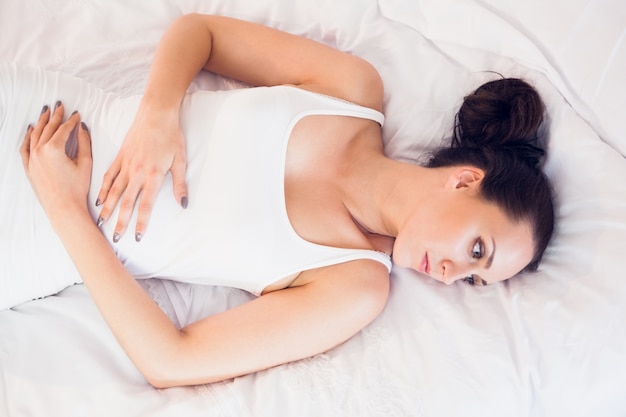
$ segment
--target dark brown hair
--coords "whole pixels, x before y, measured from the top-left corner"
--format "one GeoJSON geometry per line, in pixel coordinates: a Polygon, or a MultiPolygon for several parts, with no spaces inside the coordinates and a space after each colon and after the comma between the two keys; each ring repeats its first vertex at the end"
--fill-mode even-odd
{"type": "Polygon", "coordinates": [[[488,201],[497,204],[512,221],[529,221],[533,230],[535,252],[532,260],[523,271],[535,271],[553,234],[554,221],[553,192],[549,181],[541,169],[545,153],[540,143],[539,132],[544,120],[544,105],[537,91],[522,79],[504,78],[484,84],[465,98],[457,114],[451,146],[436,150],[426,166],[433,167],[450,166],[467,164],[480,168],[486,173],[480,188],[482,196],[488,201]]]}

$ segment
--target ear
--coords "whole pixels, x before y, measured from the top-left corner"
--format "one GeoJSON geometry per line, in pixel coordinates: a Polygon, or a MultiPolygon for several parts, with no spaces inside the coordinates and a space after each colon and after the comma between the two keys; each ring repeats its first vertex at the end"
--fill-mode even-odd
{"type": "Polygon", "coordinates": [[[464,188],[477,189],[485,175],[482,169],[470,166],[457,166],[452,170],[446,184],[446,188],[453,189],[460,189],[464,188]]]}

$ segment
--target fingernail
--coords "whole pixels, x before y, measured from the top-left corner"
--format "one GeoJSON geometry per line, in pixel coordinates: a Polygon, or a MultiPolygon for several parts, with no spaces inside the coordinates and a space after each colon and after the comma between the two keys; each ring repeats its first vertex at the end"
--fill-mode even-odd
{"type": "Polygon", "coordinates": [[[185,196],[184,195],[181,199],[181,205],[183,209],[186,209],[188,206],[188,198],[185,196]]]}
{"type": "Polygon", "coordinates": [[[44,105],[41,111],[42,114],[46,112],[48,109],[48,105],[44,105]]]}
{"type": "Polygon", "coordinates": [[[104,222],[104,218],[103,217],[99,217],[97,220],[97,226],[100,227],[102,226],[104,222]]]}
{"type": "Polygon", "coordinates": [[[95,203],[95,205],[96,207],[101,205],[102,203],[101,199],[99,198],[98,197],[95,203]]]}
{"type": "Polygon", "coordinates": [[[140,232],[138,232],[135,234],[135,238],[136,242],[140,242],[143,236],[144,235],[140,232]]]}
{"type": "Polygon", "coordinates": [[[72,130],[66,142],[65,147],[65,152],[68,157],[73,160],[77,157],[78,151],[78,139],[77,137],[78,133],[77,124],[72,130]]]}
{"type": "Polygon", "coordinates": [[[75,115],[75,114],[79,112],[75,110],[76,111],[72,112],[71,116],[75,115]]]}
{"type": "Polygon", "coordinates": [[[55,108],[57,108],[61,106],[62,102],[60,100],[55,103],[55,108]]]}
{"type": "Polygon", "coordinates": [[[119,242],[121,236],[120,235],[118,232],[115,232],[113,236],[113,242],[115,243],[119,242]]]}
{"type": "Polygon", "coordinates": [[[83,129],[84,130],[87,132],[89,132],[89,130],[87,126],[84,122],[81,121],[81,126],[83,129]]]}

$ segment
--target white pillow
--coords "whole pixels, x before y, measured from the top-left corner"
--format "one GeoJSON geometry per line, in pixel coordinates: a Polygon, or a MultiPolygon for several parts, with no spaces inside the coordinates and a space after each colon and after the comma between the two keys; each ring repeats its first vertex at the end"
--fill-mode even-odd
{"type": "MultiPolygon", "coordinates": [[[[33,68],[19,67],[10,63],[0,63],[1,112],[0,137],[0,219],[0,252],[3,258],[0,264],[0,308],[6,308],[25,301],[55,293],[81,280],[62,244],[54,232],[28,181],[22,166],[19,150],[28,124],[36,122],[44,105],[53,106],[58,99],[65,103],[67,116],[75,109],[91,109],[84,119],[89,126],[96,126],[95,119],[101,112],[106,113],[107,109],[120,101],[117,97],[107,94],[76,78],[33,68]]],[[[94,134],[106,141],[113,134],[102,125],[94,134]]],[[[93,151],[107,153],[107,147],[93,151]]]]}
{"type": "MultiPolygon", "coordinates": [[[[0,86],[3,91],[1,107],[3,111],[0,132],[2,139],[0,151],[0,218],[10,220],[0,224],[0,253],[7,254],[0,267],[0,308],[6,308],[28,300],[53,294],[81,280],[62,244],[51,227],[46,215],[35,196],[22,167],[19,150],[28,124],[36,122],[44,105],[53,106],[58,99],[64,103],[66,119],[73,110],[79,110],[91,133],[93,162],[92,179],[87,203],[95,223],[101,210],[95,203],[104,174],[113,161],[137,110],[140,96],[122,97],[113,93],[108,93],[80,79],[64,74],[6,63],[0,65],[0,86]]],[[[187,95],[182,105],[181,125],[187,141],[187,172],[190,206],[184,211],[173,197],[171,177],[167,175],[151,213],[149,230],[140,243],[135,242],[134,234],[137,212],[131,217],[128,229],[119,242],[112,244],[118,212],[117,208],[101,229],[126,267],[137,278],[150,278],[155,276],[185,280],[207,278],[207,270],[188,259],[195,250],[200,251],[199,257],[205,256],[206,248],[196,244],[194,237],[203,237],[210,219],[200,202],[215,197],[202,188],[206,182],[193,178],[202,178],[205,167],[213,167],[217,164],[206,162],[211,142],[207,137],[215,123],[223,115],[218,111],[214,111],[227,92],[198,92],[187,95]]]]}

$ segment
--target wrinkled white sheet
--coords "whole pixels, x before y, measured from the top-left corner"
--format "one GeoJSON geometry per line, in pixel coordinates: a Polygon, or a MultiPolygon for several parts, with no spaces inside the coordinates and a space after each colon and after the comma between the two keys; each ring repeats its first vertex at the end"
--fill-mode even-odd
{"type": "MultiPolygon", "coordinates": [[[[101,319],[83,286],[74,286],[57,295],[0,312],[0,414],[10,416],[124,415],[129,416],[518,416],[623,416],[626,411],[626,285],[623,262],[626,227],[626,118],[626,46],[626,10],[620,0],[532,0],[524,2],[485,0],[352,0],[343,2],[298,0],[178,1],[27,0],[0,3],[0,58],[77,75],[105,89],[125,94],[140,93],[155,45],[168,24],[181,14],[195,11],[225,14],[258,22],[314,38],[369,59],[382,74],[386,87],[384,139],[389,156],[413,160],[447,136],[461,97],[492,76],[488,71],[527,78],[537,86],[547,102],[550,120],[548,171],[558,195],[558,230],[539,273],[485,288],[441,285],[413,272],[397,268],[392,271],[392,295],[382,316],[351,340],[326,354],[219,384],[161,390],[151,388],[128,360],[101,319]]],[[[142,283],[164,310],[180,325],[245,301],[251,296],[236,290],[150,280],[142,283]]],[[[237,83],[202,75],[193,88],[233,88],[237,83]]],[[[11,219],[2,219],[0,234],[10,232],[11,219]]]]}

